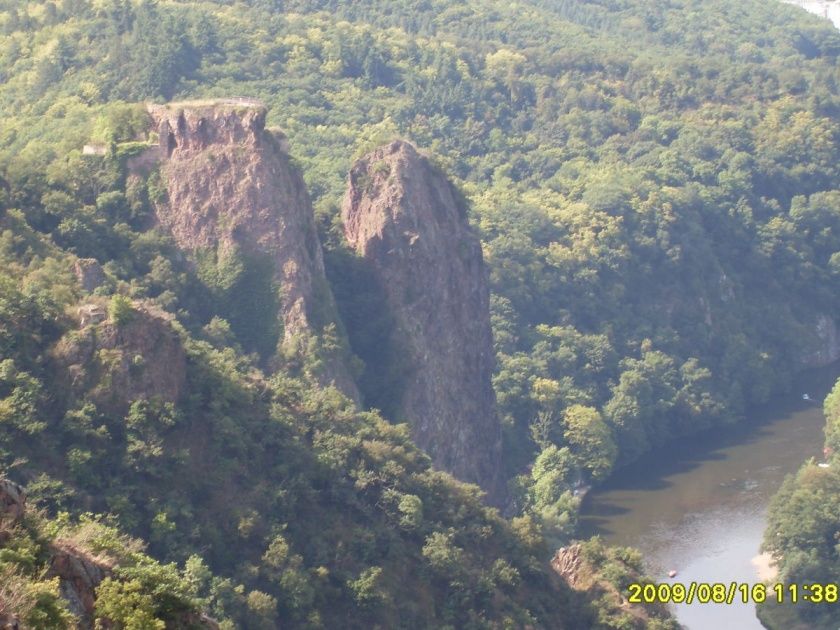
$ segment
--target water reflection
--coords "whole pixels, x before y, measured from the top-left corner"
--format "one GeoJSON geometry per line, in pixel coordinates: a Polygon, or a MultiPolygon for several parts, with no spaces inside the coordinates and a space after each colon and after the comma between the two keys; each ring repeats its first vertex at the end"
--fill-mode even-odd
{"type": "MultiPolygon", "coordinates": [[[[643,461],[622,470],[603,487],[589,494],[584,501],[580,530],[584,536],[599,534],[611,543],[638,547],[643,551],[650,574],[659,581],[667,581],[668,569],[678,570],[677,582],[757,582],[756,570],[751,562],[758,552],[766,521],[766,507],[787,473],[795,471],[808,457],[821,457],[823,418],[820,405],[813,401],[821,401],[840,373],[840,366],[836,365],[803,375],[793,392],[752,413],[747,423],[685,439],[653,453],[643,461]],[[812,401],[802,400],[801,391],[809,391],[812,401]]],[[[689,628],[703,629],[713,627],[761,628],[752,606],[695,605],[675,607],[679,621],[689,628]]]]}

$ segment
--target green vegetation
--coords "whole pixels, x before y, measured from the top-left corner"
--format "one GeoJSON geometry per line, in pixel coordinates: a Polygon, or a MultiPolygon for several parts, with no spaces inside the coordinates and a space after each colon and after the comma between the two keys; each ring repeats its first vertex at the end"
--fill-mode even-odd
{"type": "MultiPolygon", "coordinates": [[[[533,421],[546,422],[537,383],[555,382],[551,443],[566,446],[565,409],[578,403],[596,409],[610,428],[623,463],[676,435],[727,422],[789,381],[819,314],[835,311],[838,243],[832,212],[837,159],[837,89],[831,77],[840,47],[840,36],[830,27],[786,5],[678,0],[656,8],[641,0],[618,0],[607,3],[533,1],[517,7],[489,0],[474,6],[363,2],[199,3],[108,2],[97,8],[82,1],[4,8],[4,58],[8,79],[0,90],[8,131],[2,143],[6,176],[32,223],[80,255],[117,259],[129,233],[87,208],[104,184],[76,181],[97,168],[108,170],[108,160],[71,157],[85,140],[143,142],[142,113],[118,99],[197,99],[246,93],[269,107],[269,123],[284,128],[304,169],[328,242],[340,248],[334,217],[354,151],[401,134],[430,149],[466,191],[490,261],[499,369],[496,384],[505,421],[511,476],[532,461],[539,450],[531,439],[533,421]]],[[[369,399],[387,408],[381,384],[371,384],[369,399]]],[[[146,272],[147,261],[123,271],[126,280],[146,272]]],[[[249,339],[247,348],[270,347],[270,340],[249,339]]],[[[336,285],[343,281],[341,269],[329,265],[336,285]]],[[[148,227],[111,215],[135,229],[148,227]]],[[[277,334],[263,325],[257,335],[277,334]]]]}
{"type": "Polygon", "coordinates": [[[840,380],[824,401],[826,424],[825,462],[808,461],[795,475],[789,475],[771,503],[763,547],[771,553],[779,569],[779,582],[789,585],[834,585],[834,590],[807,594],[812,597],[822,595],[823,602],[814,603],[802,601],[796,606],[771,602],[759,608],[759,616],[767,627],[777,629],[801,626],[818,630],[832,628],[836,625],[836,612],[838,604],[837,585],[840,581],[840,547],[837,542],[840,531],[840,443],[840,380]]]}
{"type": "MultiPolygon", "coordinates": [[[[30,486],[47,513],[96,511],[113,515],[123,530],[148,540],[150,555],[185,568],[166,571],[193,586],[175,595],[241,627],[320,626],[455,627],[624,627],[606,606],[551,582],[545,564],[549,548],[574,536],[578,485],[597,480],[676,435],[724,425],[787,384],[813,344],[817,318],[839,310],[840,251],[837,63],[840,33],[792,7],[758,0],[604,0],[337,2],[333,0],[0,1],[0,386],[0,471],[30,486]],[[482,506],[476,490],[432,470],[401,427],[350,409],[347,400],[306,380],[307,369],[267,373],[255,354],[269,355],[282,333],[273,313],[277,293],[262,262],[210,253],[193,268],[153,222],[153,205],[166,195],[159,172],[130,176],[126,161],[153,142],[140,101],[237,96],[257,97],[268,107],[268,124],[283,128],[313,196],[337,306],[360,368],[364,401],[390,418],[408,367],[381,332],[390,328],[380,291],[344,249],[337,212],[352,156],[393,137],[407,137],[426,149],[460,186],[489,263],[498,370],[494,382],[504,423],[506,471],[518,515],[510,522],[482,506]],[[132,315],[132,300],[149,300],[176,317],[175,330],[188,355],[186,394],[178,401],[135,400],[119,413],[67,395],[50,351],[77,332],[73,314],[86,298],[70,272],[74,256],[96,258],[107,273],[108,316],[118,325],[132,315]],[[88,142],[106,145],[105,155],[82,155],[88,142]]],[[[774,528],[813,527],[772,543],[788,580],[837,576],[832,555],[813,556],[828,541],[827,514],[783,527],[792,517],[777,505],[774,528]]],[[[102,585],[100,608],[126,627],[154,627],[171,612],[139,574],[125,573],[102,585]]],[[[836,473],[810,466],[782,490],[790,505],[836,496],[836,473]]],[[[50,616],[54,586],[29,567],[27,610],[50,616]]],[[[300,344],[313,362],[312,348],[332,343],[328,336],[300,344]]],[[[837,453],[840,430],[828,430],[828,442],[837,453]]],[[[130,369],[150,369],[139,356],[130,369]]]]}
{"type": "Polygon", "coordinates": [[[111,299],[108,308],[108,315],[110,320],[118,326],[122,326],[131,319],[134,311],[130,300],[124,296],[120,295],[114,295],[111,299]]]}
{"type": "Polygon", "coordinates": [[[221,254],[214,251],[199,252],[196,262],[196,273],[203,286],[194,286],[195,291],[206,291],[202,310],[214,312],[229,323],[238,340],[247,351],[255,351],[265,358],[272,355],[282,334],[282,322],[278,315],[280,311],[278,289],[274,281],[274,264],[269,257],[256,254],[244,255],[235,247],[221,254]]]}
{"type": "MultiPolygon", "coordinates": [[[[410,443],[405,425],[393,426],[374,413],[358,412],[337,392],[281,371],[269,377],[228,343],[232,329],[216,316],[196,338],[176,324],[173,329],[187,353],[186,394],[173,403],[154,397],[97,405],[93,390],[68,395],[66,383],[49,350],[78,337],[75,320],[64,315],[81,295],[69,275],[71,256],[30,228],[20,213],[12,211],[2,220],[2,263],[17,280],[0,282],[0,341],[5,355],[0,376],[0,471],[28,483],[32,501],[51,513],[96,511],[109,514],[120,526],[149,541],[149,554],[184,568],[116,556],[119,569],[98,587],[97,613],[128,627],[155,627],[197,605],[230,627],[271,628],[280,623],[310,627],[368,627],[377,623],[390,627],[487,627],[535,625],[556,628],[595,624],[597,613],[586,597],[560,585],[550,577],[546,561],[550,554],[537,523],[527,516],[509,523],[483,504],[479,490],[430,469],[428,458],[410,443]]],[[[132,303],[116,294],[109,309],[115,325],[132,303]]],[[[38,570],[30,569],[25,587],[54,594],[54,584],[37,582],[38,570]]],[[[130,369],[148,369],[141,361],[130,369]]]]}
{"type": "Polygon", "coordinates": [[[625,602],[628,586],[632,583],[649,583],[643,572],[641,554],[634,549],[619,547],[607,547],[598,536],[579,545],[582,569],[577,572],[575,589],[585,591],[598,602],[600,622],[619,628],[643,627],[647,630],[675,630],[679,625],[670,617],[663,605],[645,605],[645,615],[641,617],[638,609],[628,609],[625,602]]]}
{"type": "Polygon", "coordinates": [[[116,628],[139,630],[169,627],[191,617],[198,619],[201,606],[205,604],[203,584],[195,576],[197,568],[209,573],[197,557],[190,558],[182,571],[175,564],[162,565],[147,555],[141,542],[121,534],[111,525],[87,515],[76,521],[63,512],[52,520],[35,511],[28,510],[20,522],[0,525],[4,541],[0,557],[0,617],[5,621],[15,615],[24,628],[67,629],[76,628],[76,619],[69,609],[67,601],[60,596],[58,571],[65,571],[72,563],[63,563],[64,569],[54,569],[49,560],[58,557],[71,558],[84,569],[76,571],[78,582],[72,586],[81,597],[89,594],[85,582],[89,575],[102,571],[108,574],[97,591],[96,609],[89,611],[96,622],[107,620],[116,628]]]}

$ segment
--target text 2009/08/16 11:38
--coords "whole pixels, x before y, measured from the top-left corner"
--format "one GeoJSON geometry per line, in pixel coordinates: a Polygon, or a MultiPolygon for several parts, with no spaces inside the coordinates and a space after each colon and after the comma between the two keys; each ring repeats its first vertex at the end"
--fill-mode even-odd
{"type": "Polygon", "coordinates": [[[679,583],[670,584],[632,583],[628,586],[628,602],[643,604],[660,603],[691,604],[695,603],[708,604],[763,603],[768,597],[775,598],[778,603],[793,603],[836,604],[838,600],[838,583],[788,584],[777,583],[773,585],[758,583],[753,584],[733,582],[727,583],[705,583],[691,582],[687,584],[679,583]]]}

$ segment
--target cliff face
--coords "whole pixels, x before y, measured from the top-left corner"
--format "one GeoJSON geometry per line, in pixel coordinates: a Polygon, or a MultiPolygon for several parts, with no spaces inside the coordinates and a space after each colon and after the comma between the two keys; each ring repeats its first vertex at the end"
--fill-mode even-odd
{"type": "MultiPolygon", "coordinates": [[[[293,344],[299,336],[314,333],[333,321],[334,306],[325,275],[321,248],[317,236],[311,204],[301,176],[291,165],[282,140],[265,130],[265,108],[252,103],[214,103],[210,105],[190,104],[148,107],[158,133],[161,173],[166,189],[166,199],[155,204],[158,222],[171,233],[179,246],[198,257],[211,258],[221,267],[238,256],[267,263],[272,284],[263,291],[247,290],[237,296],[246,308],[260,309],[275,301],[282,327],[281,340],[286,345],[293,344]]],[[[339,359],[326,360],[325,376],[354,398],[358,395],[348,371],[339,359]]]]}
{"type": "Polygon", "coordinates": [[[164,402],[176,402],[180,397],[186,378],[186,355],[179,336],[172,326],[171,316],[136,302],[124,322],[117,323],[108,319],[104,304],[90,303],[78,308],[79,330],[65,335],[51,351],[59,374],[59,381],[63,382],[71,396],[90,398],[102,409],[116,413],[125,413],[132,401],[140,399],[158,398],[164,402]]]}
{"type": "Polygon", "coordinates": [[[814,368],[826,366],[840,359],[840,332],[834,319],[821,313],[817,318],[815,323],[811,329],[813,340],[810,347],[806,347],[800,359],[801,366],[808,368],[814,368]]]}
{"type": "MultiPolygon", "coordinates": [[[[93,628],[93,619],[95,604],[95,590],[113,568],[88,553],[80,550],[66,541],[57,540],[49,544],[49,559],[45,577],[58,579],[60,596],[65,599],[68,609],[77,617],[78,627],[84,629],[93,628]]],[[[17,532],[14,528],[23,518],[27,511],[25,491],[19,485],[0,477],[0,548],[4,547],[17,532]]],[[[20,621],[9,609],[13,611],[20,601],[3,601],[3,584],[0,584],[0,628],[18,628],[20,621]]]]}
{"type": "Polygon", "coordinates": [[[96,589],[106,578],[112,574],[113,568],[110,564],[90,554],[68,542],[59,540],[52,545],[50,562],[47,577],[59,578],[59,591],[61,596],[67,603],[67,607],[77,619],[78,627],[82,629],[93,629],[96,601],[96,589]]]}
{"type": "Polygon", "coordinates": [[[394,342],[404,354],[408,366],[397,420],[409,421],[415,441],[429,453],[436,465],[462,479],[480,484],[494,501],[500,500],[500,429],[491,382],[494,358],[489,317],[489,292],[480,243],[469,227],[453,186],[407,143],[398,141],[375,151],[352,166],[342,212],[346,237],[356,252],[370,263],[371,272],[382,287],[394,321],[394,342]]]}
{"type": "Polygon", "coordinates": [[[639,562],[628,561],[623,554],[623,550],[604,547],[593,548],[594,543],[582,544],[578,543],[557,550],[551,561],[552,570],[573,590],[584,595],[584,601],[597,602],[600,618],[621,619],[622,627],[641,630],[652,627],[673,630],[680,628],[666,607],[660,604],[633,604],[628,602],[626,591],[622,592],[607,578],[606,571],[607,565],[614,569],[617,565],[622,568],[630,581],[643,583],[650,580],[642,574],[639,562]],[[589,547],[588,553],[585,547],[589,547]]]}

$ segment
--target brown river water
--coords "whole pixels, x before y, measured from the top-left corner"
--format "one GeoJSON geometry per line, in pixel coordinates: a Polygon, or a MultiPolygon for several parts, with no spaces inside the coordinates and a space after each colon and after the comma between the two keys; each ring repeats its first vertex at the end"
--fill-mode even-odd
{"type": "MultiPolygon", "coordinates": [[[[758,582],[757,568],[752,562],[759,552],[769,501],[784,479],[810,457],[821,458],[823,439],[822,401],[840,374],[839,364],[801,374],[790,393],[778,396],[772,403],[751,412],[743,423],[672,443],[619,472],[604,485],[590,492],[584,501],[581,519],[581,536],[599,534],[609,543],[636,547],[643,552],[649,575],[658,582],[758,582]],[[674,580],[667,577],[670,569],[678,572],[674,580]],[[802,393],[808,393],[812,401],[802,401],[802,393]]],[[[679,622],[691,630],[761,629],[752,604],[696,604],[671,606],[679,622]]]]}

